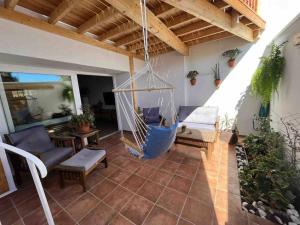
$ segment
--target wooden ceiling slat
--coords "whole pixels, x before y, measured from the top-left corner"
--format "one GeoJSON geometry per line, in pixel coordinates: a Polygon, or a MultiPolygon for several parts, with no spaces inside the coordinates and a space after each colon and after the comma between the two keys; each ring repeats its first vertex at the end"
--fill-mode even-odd
{"type": "Polygon", "coordinates": [[[81,25],[78,29],[78,33],[83,33],[87,32],[93,28],[101,23],[104,23],[112,19],[112,18],[123,17],[113,8],[109,8],[97,14],[81,25]]]}
{"type": "Polygon", "coordinates": [[[191,0],[180,1],[174,0],[163,0],[163,1],[197,17],[223,29],[227,31],[248,41],[253,42],[254,40],[253,32],[250,28],[243,24],[237,23],[233,28],[232,25],[231,16],[205,0],[199,0],[195,1],[191,0]]]}
{"type": "Polygon", "coordinates": [[[102,41],[105,40],[113,38],[119,35],[120,35],[121,32],[128,33],[135,31],[141,28],[140,27],[140,26],[133,22],[133,21],[129,21],[125,23],[110,30],[105,33],[101,34],[98,39],[102,41]]]}
{"type": "Polygon", "coordinates": [[[18,4],[19,0],[5,0],[4,4],[5,6],[5,8],[13,10],[16,6],[18,4]]]}
{"type": "Polygon", "coordinates": [[[203,43],[210,41],[217,40],[230,37],[233,37],[234,35],[226,31],[223,32],[209,36],[203,37],[196,40],[193,40],[185,43],[189,46],[190,46],[198,44],[203,43]]]}
{"type": "MultiPolygon", "coordinates": [[[[147,11],[147,15],[148,25],[147,29],[154,35],[172,47],[179,52],[184,55],[188,55],[188,49],[185,45],[172,31],[168,29],[166,25],[148,9],[146,9],[147,11]]],[[[106,0],[107,2],[118,10],[123,14],[127,16],[140,25],[142,25],[141,16],[140,6],[138,0],[124,0],[120,1],[116,0],[106,0]]]]}
{"type": "Polygon", "coordinates": [[[82,1],[83,0],[65,0],[61,2],[51,14],[48,21],[49,21],[50,24],[54,24],[58,22],[61,19],[69,12],[71,11],[73,7],[74,7],[82,1]]]}
{"type": "Polygon", "coordinates": [[[224,30],[218,27],[210,27],[212,28],[208,28],[204,30],[197,31],[193,33],[183,36],[181,38],[182,41],[186,42],[194,40],[208,36],[214,35],[215,34],[224,32],[224,30]]]}
{"type": "Polygon", "coordinates": [[[210,24],[205,21],[199,21],[194,23],[193,23],[187,26],[185,26],[181,28],[174,30],[174,33],[178,36],[180,36],[197,31],[198,30],[200,30],[214,26],[210,24]]]}
{"type": "MultiPolygon", "coordinates": [[[[127,50],[131,51],[135,51],[141,49],[145,48],[144,47],[144,43],[142,42],[138,42],[134,44],[133,44],[129,46],[128,46],[127,50]]],[[[162,42],[161,41],[161,40],[155,37],[152,37],[148,39],[148,46],[152,46],[157,44],[162,42]]]]}
{"type": "MultiPolygon", "coordinates": [[[[120,48],[114,46],[94,39],[82,34],[79,34],[71,30],[50,24],[42,20],[25,15],[25,14],[10,10],[0,7],[0,18],[6,19],[9,20],[25,25],[41,30],[54,34],[77,41],[91,45],[104,49],[128,56],[133,54],[124,49],[120,48]]],[[[137,57],[136,55],[133,56],[137,57]]]]}

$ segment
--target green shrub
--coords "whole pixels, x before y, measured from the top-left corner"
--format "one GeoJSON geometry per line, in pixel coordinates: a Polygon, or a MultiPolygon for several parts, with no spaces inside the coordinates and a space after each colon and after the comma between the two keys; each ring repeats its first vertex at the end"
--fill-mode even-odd
{"type": "Polygon", "coordinates": [[[259,131],[257,135],[251,134],[245,139],[245,147],[249,163],[240,174],[242,197],[251,202],[260,200],[271,207],[277,209],[285,209],[288,204],[293,203],[295,190],[299,176],[298,170],[289,162],[286,156],[287,149],[284,137],[279,133],[272,130],[268,119],[261,119],[259,131]]]}

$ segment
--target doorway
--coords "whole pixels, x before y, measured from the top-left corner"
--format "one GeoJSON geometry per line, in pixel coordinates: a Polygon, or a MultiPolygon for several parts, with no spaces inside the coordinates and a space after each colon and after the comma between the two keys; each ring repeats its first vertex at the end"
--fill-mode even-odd
{"type": "Polygon", "coordinates": [[[78,76],[78,82],[80,91],[81,101],[83,105],[86,104],[90,105],[95,115],[95,122],[94,124],[96,128],[100,130],[100,138],[118,131],[118,127],[115,101],[114,94],[112,91],[113,87],[113,81],[112,77],[106,76],[79,75],[78,76]]]}

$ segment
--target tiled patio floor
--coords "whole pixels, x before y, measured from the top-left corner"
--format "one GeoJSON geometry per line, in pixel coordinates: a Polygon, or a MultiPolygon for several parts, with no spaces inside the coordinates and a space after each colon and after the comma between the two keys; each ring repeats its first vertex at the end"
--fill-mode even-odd
{"type": "MultiPolygon", "coordinates": [[[[60,189],[57,175],[52,173],[48,176],[45,189],[56,224],[65,225],[81,224],[86,225],[100,225],[104,224],[119,225],[130,225],[134,224],[155,225],[215,225],[219,224],[236,225],[242,225],[273,224],[255,216],[249,215],[241,210],[235,154],[234,149],[229,147],[220,137],[215,147],[212,160],[206,162],[205,155],[194,148],[181,145],[174,145],[170,153],[165,154],[158,159],[147,161],[140,161],[130,156],[119,141],[119,135],[114,135],[102,141],[103,147],[107,150],[109,166],[108,168],[98,168],[88,178],[88,191],[84,193],[80,185],[74,184],[66,185],[65,189],[60,189]],[[198,156],[197,160],[190,156],[198,156]]],[[[30,184],[15,193],[0,200],[0,219],[3,225],[18,224],[32,225],[45,224],[46,222],[37,194],[33,186],[30,184]]]]}

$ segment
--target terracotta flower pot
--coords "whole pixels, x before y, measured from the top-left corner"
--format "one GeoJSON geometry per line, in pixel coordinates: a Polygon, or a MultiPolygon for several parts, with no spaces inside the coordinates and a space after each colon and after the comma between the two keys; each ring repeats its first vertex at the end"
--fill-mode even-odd
{"type": "Polygon", "coordinates": [[[215,79],[214,83],[215,81],[215,85],[218,89],[221,84],[222,80],[220,79],[215,79]]]}
{"type": "Polygon", "coordinates": [[[79,127],[78,128],[78,132],[81,133],[86,133],[90,132],[90,124],[83,124],[79,127]]]}
{"type": "Polygon", "coordinates": [[[190,82],[193,87],[195,85],[197,80],[195,79],[197,78],[192,78],[194,79],[190,79],[190,82]]]}
{"type": "Polygon", "coordinates": [[[235,66],[235,59],[229,59],[228,61],[228,65],[231,69],[232,68],[235,66]]]}

